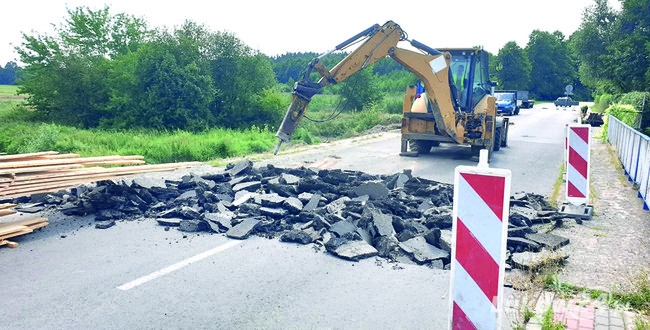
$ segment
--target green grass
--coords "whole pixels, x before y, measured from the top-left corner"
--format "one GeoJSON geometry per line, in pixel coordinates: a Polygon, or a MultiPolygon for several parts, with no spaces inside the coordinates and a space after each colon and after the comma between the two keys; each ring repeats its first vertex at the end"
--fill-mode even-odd
{"type": "Polygon", "coordinates": [[[558,176],[556,177],[551,194],[549,197],[549,204],[550,204],[556,208],[559,206],[560,202],[560,197],[562,190],[564,186],[564,182],[565,164],[563,163],[560,167],[558,172],[558,176]]]}
{"type": "Polygon", "coordinates": [[[160,163],[190,161],[208,161],[219,158],[239,157],[251,154],[270,151],[276,142],[275,134],[267,129],[253,128],[243,131],[238,131],[223,129],[214,129],[201,133],[194,134],[182,131],[172,131],[174,132],[138,130],[122,132],[117,131],[86,130],[53,124],[32,122],[24,122],[7,128],[0,122],[0,150],[9,154],[24,153],[53,150],[62,153],[78,153],[83,157],[109,155],[142,155],[147,163],[160,163]]]}
{"type": "Polygon", "coordinates": [[[644,270],[631,280],[633,288],[625,292],[608,292],[601,290],[591,289],[576,286],[559,281],[557,274],[551,274],[545,277],[545,288],[553,291],[557,294],[564,298],[572,297],[581,293],[587,294],[590,298],[599,300],[611,307],[616,307],[620,306],[637,311],[645,315],[650,315],[650,275],[648,270],[644,270]]]}
{"type": "MultiPolygon", "coordinates": [[[[207,162],[236,157],[241,157],[272,151],[277,142],[274,129],[254,127],[244,130],[212,129],[199,133],[192,133],[181,131],[130,130],[126,131],[107,131],[95,129],[83,129],[55,124],[45,121],[35,112],[24,105],[24,97],[16,95],[17,86],[0,86],[0,153],[14,154],[54,150],[61,153],[76,153],[84,157],[110,155],[142,155],[148,164],[189,161],[200,161],[207,162]]],[[[335,139],[355,136],[377,125],[395,124],[400,122],[402,115],[385,113],[374,108],[366,111],[354,112],[344,111],[333,120],[317,123],[303,119],[294,135],[294,140],[310,144],[318,143],[324,139],[335,139]]],[[[308,115],[317,119],[325,118],[340,107],[339,97],[332,95],[316,95],[310,105],[308,115]]],[[[280,123],[269,123],[270,127],[280,123]]],[[[287,95],[287,105],[291,98],[287,95]]]]}
{"type": "Polygon", "coordinates": [[[541,328],[543,330],[562,330],[566,329],[566,325],[562,323],[555,320],[554,317],[554,313],[551,305],[544,313],[542,317],[541,328]]]}
{"type": "Polygon", "coordinates": [[[16,97],[16,91],[18,87],[19,86],[13,85],[0,85],[0,100],[4,98],[12,97],[16,97]]]}

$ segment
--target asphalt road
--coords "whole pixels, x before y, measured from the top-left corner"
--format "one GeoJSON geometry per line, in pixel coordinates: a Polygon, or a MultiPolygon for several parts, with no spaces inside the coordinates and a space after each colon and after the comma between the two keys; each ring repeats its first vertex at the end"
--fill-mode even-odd
{"type": "MultiPolygon", "coordinates": [[[[65,217],[56,213],[47,215],[50,225],[34,233],[17,238],[20,245],[17,249],[0,248],[3,298],[0,302],[0,323],[2,328],[23,329],[209,328],[214,329],[424,329],[444,329],[448,321],[449,272],[410,264],[389,264],[385,260],[372,258],[358,262],[349,262],[333,257],[313,246],[300,246],[257,237],[237,242],[216,234],[186,234],[173,229],[166,231],[152,220],[121,222],[106,230],[93,229],[90,217],[65,217]]],[[[411,168],[413,174],[445,182],[452,182],[454,166],[475,164],[466,149],[458,147],[441,147],[430,155],[414,158],[399,158],[399,135],[386,133],[376,140],[358,140],[320,146],[303,154],[292,153],[265,161],[281,166],[291,164],[342,168],[390,174],[411,168]]],[[[543,194],[550,192],[562,158],[564,125],[576,117],[576,113],[539,105],[514,117],[509,146],[493,156],[491,167],[511,168],[513,191],[521,190],[543,194]]],[[[506,301],[516,306],[516,294],[506,289],[506,301]]],[[[507,315],[503,328],[507,328],[513,318],[507,315]]]]}

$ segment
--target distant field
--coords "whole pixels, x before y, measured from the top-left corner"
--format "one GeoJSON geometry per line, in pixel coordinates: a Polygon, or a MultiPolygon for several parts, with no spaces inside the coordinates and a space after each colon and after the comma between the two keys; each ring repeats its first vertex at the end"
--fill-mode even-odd
{"type": "Polygon", "coordinates": [[[0,85],[0,101],[17,101],[24,100],[26,96],[22,95],[16,95],[16,91],[18,87],[19,86],[13,85],[0,85]]]}

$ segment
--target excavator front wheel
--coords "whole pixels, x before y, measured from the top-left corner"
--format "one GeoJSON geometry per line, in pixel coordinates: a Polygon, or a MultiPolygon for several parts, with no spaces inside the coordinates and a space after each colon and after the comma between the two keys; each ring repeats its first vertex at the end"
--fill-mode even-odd
{"type": "Polygon", "coordinates": [[[499,151],[502,145],[501,139],[502,137],[502,129],[501,127],[497,127],[495,130],[493,144],[493,150],[495,151],[499,151]]]}

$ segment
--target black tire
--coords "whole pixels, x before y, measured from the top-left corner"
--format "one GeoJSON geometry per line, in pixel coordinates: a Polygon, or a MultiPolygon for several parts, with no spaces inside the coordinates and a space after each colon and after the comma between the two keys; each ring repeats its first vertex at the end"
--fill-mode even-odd
{"type": "Polygon", "coordinates": [[[520,111],[520,108],[517,107],[515,110],[514,115],[518,115],[520,111]]]}
{"type": "Polygon", "coordinates": [[[471,148],[471,152],[472,156],[479,157],[480,154],[480,150],[484,148],[481,146],[472,145],[471,148]]]}
{"type": "Polygon", "coordinates": [[[502,129],[502,133],[503,137],[500,144],[500,147],[507,147],[507,145],[508,133],[509,129],[506,122],[502,129]]]}
{"type": "Polygon", "coordinates": [[[410,151],[415,152],[422,154],[427,154],[431,151],[432,143],[434,141],[420,140],[410,140],[409,143],[410,151]]]}
{"type": "Polygon", "coordinates": [[[493,150],[495,151],[499,151],[501,146],[501,133],[502,129],[503,128],[499,127],[495,129],[493,144],[493,150]]]}

